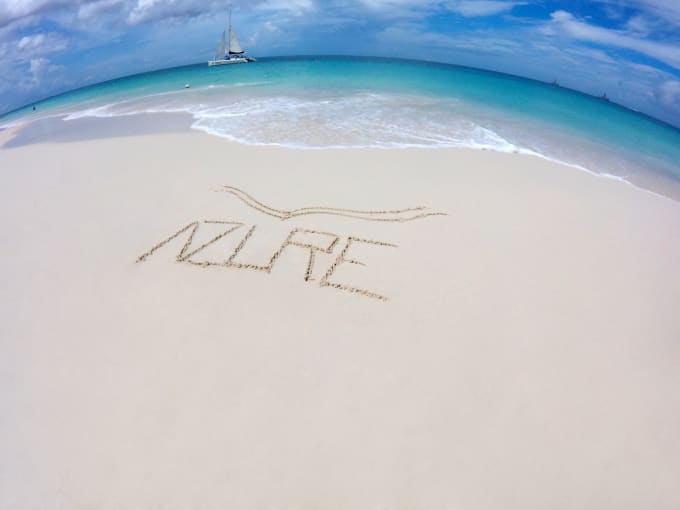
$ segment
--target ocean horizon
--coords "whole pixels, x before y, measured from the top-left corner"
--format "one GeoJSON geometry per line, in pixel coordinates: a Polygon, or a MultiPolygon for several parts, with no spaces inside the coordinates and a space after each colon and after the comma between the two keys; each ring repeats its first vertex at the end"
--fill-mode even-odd
{"type": "Polygon", "coordinates": [[[376,57],[328,56],[266,57],[248,65],[209,67],[204,63],[159,70],[127,76],[87,86],[44,99],[0,116],[0,127],[10,127],[30,120],[57,117],[67,122],[83,118],[108,118],[145,114],[184,113],[192,116],[192,128],[240,143],[313,149],[349,148],[457,147],[530,154],[634,183],[656,177],[680,182],[680,129],[645,114],[578,91],[514,75],[444,63],[376,57]]]}

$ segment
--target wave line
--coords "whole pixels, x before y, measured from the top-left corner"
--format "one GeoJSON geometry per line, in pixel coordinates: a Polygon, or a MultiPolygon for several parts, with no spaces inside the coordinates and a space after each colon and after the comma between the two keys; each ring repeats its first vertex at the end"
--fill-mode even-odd
{"type": "Polygon", "coordinates": [[[320,206],[299,208],[290,210],[277,209],[262,203],[246,192],[235,187],[225,185],[221,191],[231,194],[248,206],[262,213],[285,221],[297,216],[301,216],[319,214],[341,216],[369,221],[388,222],[406,222],[433,216],[446,216],[446,213],[436,212],[425,212],[430,208],[422,206],[391,210],[361,210],[320,206]]]}

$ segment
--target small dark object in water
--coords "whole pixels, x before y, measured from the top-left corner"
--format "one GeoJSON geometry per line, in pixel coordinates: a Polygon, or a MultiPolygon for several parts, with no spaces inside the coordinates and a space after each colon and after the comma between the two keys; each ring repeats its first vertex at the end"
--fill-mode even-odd
{"type": "Polygon", "coordinates": [[[36,107],[34,105],[32,108],[33,111],[36,111],[36,107]]]}

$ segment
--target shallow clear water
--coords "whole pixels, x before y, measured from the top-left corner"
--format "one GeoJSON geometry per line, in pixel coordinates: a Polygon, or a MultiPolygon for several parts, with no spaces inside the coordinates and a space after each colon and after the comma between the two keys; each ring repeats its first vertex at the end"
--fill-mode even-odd
{"type": "Polygon", "coordinates": [[[165,70],[123,78],[73,91],[36,104],[36,113],[29,106],[0,118],[0,127],[37,116],[62,115],[67,120],[85,117],[106,117],[153,112],[185,112],[194,116],[193,128],[248,144],[267,144],[311,148],[334,147],[466,147],[534,153],[596,172],[627,178],[650,171],[680,181],[680,130],[608,102],[552,85],[496,73],[448,65],[398,60],[338,57],[262,59],[254,64],[210,67],[204,64],[165,70]]]}

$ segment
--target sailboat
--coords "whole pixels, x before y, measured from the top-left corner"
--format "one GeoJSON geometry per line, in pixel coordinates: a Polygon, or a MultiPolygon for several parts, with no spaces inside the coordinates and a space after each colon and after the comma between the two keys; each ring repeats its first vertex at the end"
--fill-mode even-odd
{"type": "Polygon", "coordinates": [[[256,58],[248,57],[242,49],[237,35],[231,24],[231,9],[229,10],[228,41],[227,40],[226,31],[222,33],[219,46],[214,59],[208,62],[208,66],[213,66],[229,64],[234,64],[252,62],[256,60],[256,58]]]}

